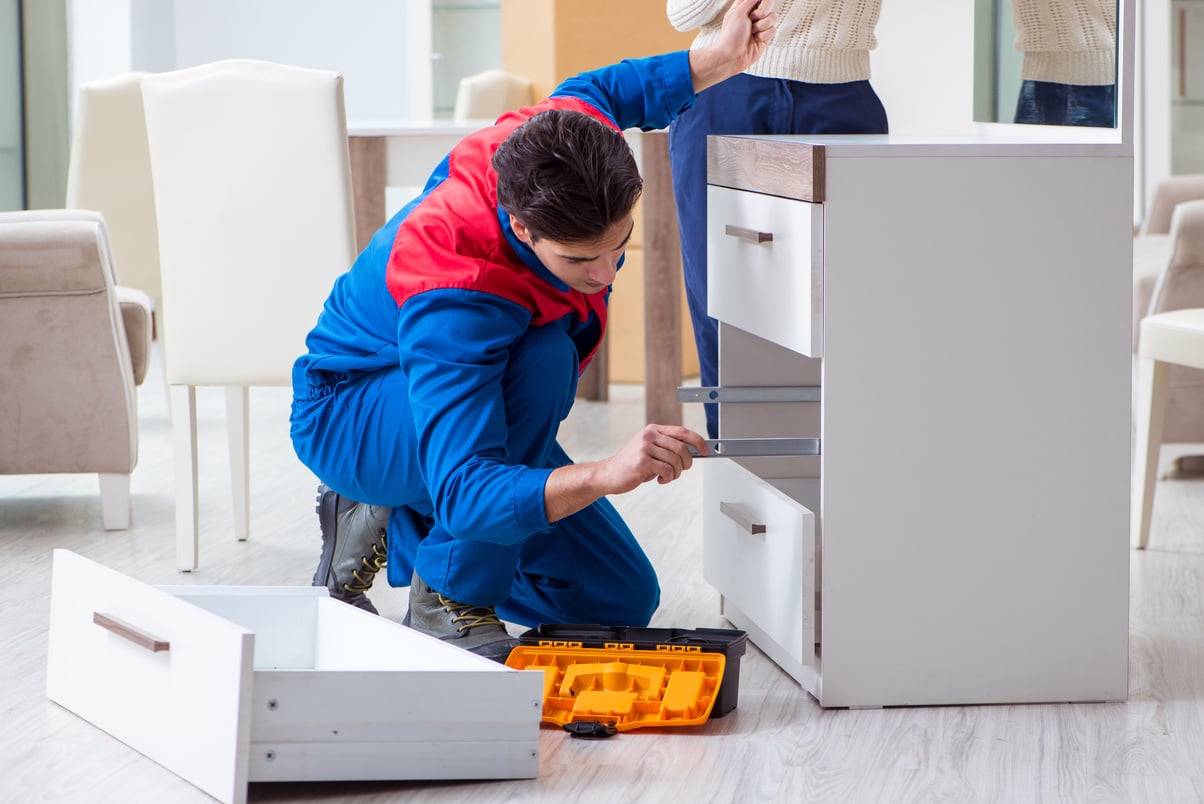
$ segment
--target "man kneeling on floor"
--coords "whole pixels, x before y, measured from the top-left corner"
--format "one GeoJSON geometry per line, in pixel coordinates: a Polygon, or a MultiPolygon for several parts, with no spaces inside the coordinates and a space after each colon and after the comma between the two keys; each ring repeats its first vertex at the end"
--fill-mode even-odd
{"type": "Polygon", "coordinates": [[[410,586],[406,625],[501,662],[515,645],[501,619],[527,625],[568,622],[645,626],[659,603],[659,587],[652,565],[606,495],[623,493],[653,479],[667,484],[691,466],[691,450],[706,452],[703,436],[680,426],[648,425],[606,460],[575,465],[556,442],[557,429],[573,404],[578,377],[596,351],[606,326],[607,298],[633,228],[633,208],[643,185],[622,129],[663,129],[701,90],[748,68],[772,37],[776,18],[766,1],[735,0],[717,43],[705,49],[631,60],[568,79],[544,102],[503,116],[496,124],[464,139],[435,170],[421,194],[378,231],[348,273],[337,280],[295,369],[291,433],[297,455],[321,480],[317,505],[324,547],[313,583],[327,586],[334,597],[375,613],[366,593],[380,568],[393,586],[410,586]]]}

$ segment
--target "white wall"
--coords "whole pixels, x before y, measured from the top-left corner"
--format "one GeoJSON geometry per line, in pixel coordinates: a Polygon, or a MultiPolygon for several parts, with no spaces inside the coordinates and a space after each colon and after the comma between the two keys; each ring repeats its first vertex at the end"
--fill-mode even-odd
{"type": "MultiPolygon", "coordinates": [[[[109,78],[131,70],[131,0],[76,0],[69,4],[69,64],[70,82],[73,89],[88,82],[109,78]]],[[[76,94],[73,90],[71,111],[74,116],[76,94]]]]}
{"type": "Polygon", "coordinates": [[[411,0],[70,0],[72,86],[134,69],[155,72],[188,67],[227,58],[250,58],[342,72],[349,120],[353,123],[367,121],[425,120],[431,116],[430,3],[411,0]]]}

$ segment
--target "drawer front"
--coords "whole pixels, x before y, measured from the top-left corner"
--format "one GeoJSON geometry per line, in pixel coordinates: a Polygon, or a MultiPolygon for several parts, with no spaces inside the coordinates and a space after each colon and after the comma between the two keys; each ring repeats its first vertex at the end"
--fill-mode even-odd
{"type": "Polygon", "coordinates": [[[822,357],[823,312],[823,205],[714,186],[708,186],[708,311],[710,316],[809,357],[822,357]]]}
{"type": "Polygon", "coordinates": [[[254,635],[245,629],[168,594],[64,550],[54,550],[47,676],[48,697],[221,801],[245,801],[246,789],[254,635]],[[95,623],[97,614],[110,627],[95,623]]]}
{"type": "Polygon", "coordinates": [[[813,513],[785,494],[728,459],[707,460],[704,470],[704,578],[797,662],[813,664],[815,636],[815,518],[813,513]]]}

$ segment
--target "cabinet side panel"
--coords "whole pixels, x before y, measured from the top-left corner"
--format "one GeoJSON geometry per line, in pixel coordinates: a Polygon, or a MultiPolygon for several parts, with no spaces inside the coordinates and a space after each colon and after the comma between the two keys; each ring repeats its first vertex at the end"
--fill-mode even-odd
{"type": "Polygon", "coordinates": [[[823,506],[824,702],[827,706],[1122,699],[1126,696],[1130,397],[1131,163],[1126,157],[1045,158],[1017,156],[836,158],[829,156],[826,206],[823,506]]]}

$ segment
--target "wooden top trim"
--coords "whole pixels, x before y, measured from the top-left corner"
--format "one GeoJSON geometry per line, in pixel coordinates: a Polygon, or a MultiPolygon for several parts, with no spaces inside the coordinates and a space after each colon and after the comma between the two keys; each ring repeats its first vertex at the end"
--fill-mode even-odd
{"type": "Polygon", "coordinates": [[[708,139],[708,160],[707,171],[708,183],[737,189],[763,193],[810,202],[822,202],[824,198],[824,145],[768,140],[757,138],[710,135],[708,139]]]}

